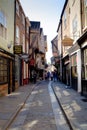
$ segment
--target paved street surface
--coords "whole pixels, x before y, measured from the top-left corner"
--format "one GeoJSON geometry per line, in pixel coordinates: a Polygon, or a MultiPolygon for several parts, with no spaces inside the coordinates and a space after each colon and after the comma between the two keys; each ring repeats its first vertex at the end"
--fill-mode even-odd
{"type": "MultiPolygon", "coordinates": [[[[53,82],[52,85],[54,89],[56,96],[59,102],[61,107],[62,107],[63,112],[64,112],[66,117],[67,117],[68,122],[69,120],[69,124],[70,124],[72,129],[75,130],[87,130],[87,102],[82,101],[84,100],[82,99],[86,99],[78,93],[72,89],[68,88],[63,84],[59,82],[53,82]]],[[[87,99],[85,100],[86,101],[87,101],[87,99]]]]}
{"type": "Polygon", "coordinates": [[[16,118],[10,127],[9,130],[69,130],[69,127],[68,127],[63,115],[58,105],[56,104],[58,104],[56,100],[55,95],[53,95],[53,92],[51,87],[49,83],[49,82],[42,81],[39,85],[38,84],[32,92],[30,96],[27,100],[24,107],[23,108],[17,116],[16,118]],[[56,114],[56,118],[55,120],[55,116],[56,114]]]}
{"type": "Polygon", "coordinates": [[[31,84],[21,87],[16,91],[7,96],[3,97],[0,97],[0,130],[7,130],[8,125],[9,126],[8,130],[69,130],[66,120],[67,119],[68,122],[71,130],[87,130],[87,102],[85,102],[83,101],[84,97],[83,97],[78,93],[72,89],[70,88],[65,88],[67,87],[63,84],[59,82],[43,81],[39,81],[41,82],[37,82],[37,84],[31,84]],[[66,119],[64,117],[65,114],[66,119]],[[54,90],[55,94],[53,92],[54,90]],[[59,104],[57,103],[58,101],[59,103],[59,104]],[[56,94],[56,99],[55,97],[56,94]],[[51,86],[52,84],[52,88],[51,86]]]}

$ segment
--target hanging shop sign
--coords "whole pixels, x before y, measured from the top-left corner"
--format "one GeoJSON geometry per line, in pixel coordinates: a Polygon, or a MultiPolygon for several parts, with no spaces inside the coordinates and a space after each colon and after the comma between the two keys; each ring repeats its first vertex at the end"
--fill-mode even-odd
{"type": "Polygon", "coordinates": [[[22,45],[15,45],[14,48],[14,54],[22,54],[22,45]]]}

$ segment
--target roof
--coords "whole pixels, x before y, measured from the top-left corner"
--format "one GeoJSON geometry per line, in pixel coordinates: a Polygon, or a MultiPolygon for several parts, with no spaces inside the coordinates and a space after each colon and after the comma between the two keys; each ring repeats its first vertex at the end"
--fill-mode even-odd
{"type": "Polygon", "coordinates": [[[33,29],[39,29],[40,27],[40,22],[38,21],[30,21],[31,27],[33,29]]]}

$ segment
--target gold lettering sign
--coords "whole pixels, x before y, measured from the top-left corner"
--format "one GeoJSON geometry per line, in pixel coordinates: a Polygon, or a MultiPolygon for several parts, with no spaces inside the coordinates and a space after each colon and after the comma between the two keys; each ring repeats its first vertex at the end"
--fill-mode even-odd
{"type": "Polygon", "coordinates": [[[22,45],[15,45],[14,48],[14,54],[22,54],[22,45]]]}

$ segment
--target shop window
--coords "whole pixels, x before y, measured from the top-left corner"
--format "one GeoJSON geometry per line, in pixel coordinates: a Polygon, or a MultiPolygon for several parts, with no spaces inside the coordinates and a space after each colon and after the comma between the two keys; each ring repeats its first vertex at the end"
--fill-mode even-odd
{"type": "Polygon", "coordinates": [[[3,58],[0,57],[0,85],[2,83],[6,83],[8,78],[7,77],[7,60],[3,58]]]}
{"type": "Polygon", "coordinates": [[[87,79],[87,65],[85,65],[85,79],[87,79]]]}
{"type": "Polygon", "coordinates": [[[83,64],[82,67],[82,79],[85,79],[85,69],[83,64]]]}
{"type": "Polygon", "coordinates": [[[72,66],[72,75],[73,77],[77,77],[77,66],[72,66]]]}
{"type": "Polygon", "coordinates": [[[76,54],[72,56],[71,59],[71,64],[72,66],[76,66],[77,64],[77,55],[76,54]]]}
{"type": "Polygon", "coordinates": [[[71,67],[72,71],[72,75],[73,77],[77,77],[77,54],[74,54],[71,58],[71,63],[72,69],[71,67]]]}
{"type": "Polygon", "coordinates": [[[85,49],[84,52],[84,62],[85,74],[85,79],[87,79],[87,49],[85,49]]]}

